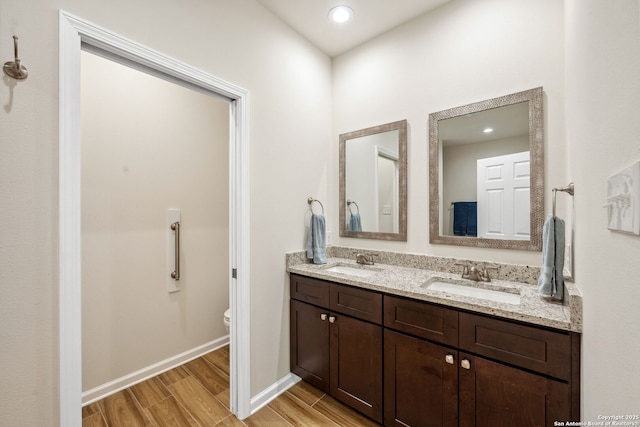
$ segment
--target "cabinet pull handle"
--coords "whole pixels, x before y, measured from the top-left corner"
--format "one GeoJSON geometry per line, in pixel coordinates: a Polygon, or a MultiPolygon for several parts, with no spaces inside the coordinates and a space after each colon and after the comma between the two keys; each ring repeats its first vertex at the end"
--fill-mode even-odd
{"type": "Polygon", "coordinates": [[[326,313],[322,313],[320,316],[320,317],[322,321],[326,321],[327,319],[327,315],[326,313]]]}
{"type": "Polygon", "coordinates": [[[450,364],[454,364],[454,356],[451,354],[447,354],[445,358],[446,363],[450,364]]]}
{"type": "Polygon", "coordinates": [[[329,316],[329,321],[330,323],[334,323],[336,319],[336,317],[334,316],[329,316]]]}
{"type": "Polygon", "coordinates": [[[461,362],[461,367],[465,369],[470,369],[471,365],[469,360],[467,359],[463,359],[461,362]]]}

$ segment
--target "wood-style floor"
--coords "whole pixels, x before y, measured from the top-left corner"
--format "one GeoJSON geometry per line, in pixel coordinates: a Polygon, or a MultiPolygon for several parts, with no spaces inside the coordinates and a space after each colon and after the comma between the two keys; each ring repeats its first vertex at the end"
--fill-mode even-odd
{"type": "Polygon", "coordinates": [[[138,384],[82,408],[83,427],[134,427],[138,426],[161,427],[202,427],[225,426],[241,427],[288,426],[379,426],[375,422],[354,411],[307,383],[301,381],[259,411],[243,421],[238,420],[229,410],[229,351],[227,346],[138,384]]]}

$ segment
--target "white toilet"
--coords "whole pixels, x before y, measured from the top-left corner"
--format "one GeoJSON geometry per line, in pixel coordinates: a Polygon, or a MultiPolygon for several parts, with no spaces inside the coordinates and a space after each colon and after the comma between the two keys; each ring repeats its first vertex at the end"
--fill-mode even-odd
{"type": "Polygon", "coordinates": [[[230,330],[231,315],[231,311],[229,307],[224,313],[224,324],[227,331],[228,334],[230,330]]]}

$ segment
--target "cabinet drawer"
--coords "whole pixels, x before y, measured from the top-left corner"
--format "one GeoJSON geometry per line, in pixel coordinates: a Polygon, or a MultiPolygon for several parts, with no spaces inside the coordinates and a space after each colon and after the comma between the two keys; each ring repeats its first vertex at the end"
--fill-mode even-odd
{"type": "Polygon", "coordinates": [[[291,298],[326,308],[329,307],[329,284],[325,281],[308,277],[291,274],[290,277],[290,294],[291,298]]]}
{"type": "Polygon", "coordinates": [[[493,318],[466,313],[459,313],[459,345],[460,349],[489,357],[524,368],[569,381],[571,370],[571,336],[567,333],[552,331],[532,326],[528,326],[493,318]]]}
{"type": "Polygon", "coordinates": [[[433,304],[385,295],[384,298],[384,326],[420,337],[453,346],[456,346],[458,342],[458,315],[457,311],[433,304]]]}
{"type": "Polygon", "coordinates": [[[378,324],[382,324],[382,294],[364,289],[332,283],[330,289],[330,303],[329,308],[333,311],[344,314],[363,320],[378,324]]]}

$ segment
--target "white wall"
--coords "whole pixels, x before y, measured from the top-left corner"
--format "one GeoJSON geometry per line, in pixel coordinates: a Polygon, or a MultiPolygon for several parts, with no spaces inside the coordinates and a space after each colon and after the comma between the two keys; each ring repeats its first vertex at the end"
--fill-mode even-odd
{"type": "MultiPolygon", "coordinates": [[[[564,61],[563,2],[555,0],[482,0],[453,0],[430,13],[414,20],[334,59],[334,92],[333,129],[336,142],[339,134],[397,120],[408,119],[408,239],[406,243],[347,238],[337,240],[342,245],[532,265],[540,265],[541,257],[537,252],[491,250],[428,244],[428,117],[430,113],[541,86],[544,90],[545,126],[545,175],[547,188],[564,185],[568,178],[565,167],[564,118],[564,61]]],[[[331,175],[332,201],[338,198],[337,168],[331,175]]],[[[328,223],[335,231],[337,222],[333,219],[328,223]]],[[[545,195],[550,208],[551,191],[545,195]]],[[[338,143],[333,148],[337,157],[338,143]]]]}
{"type": "Polygon", "coordinates": [[[338,161],[326,147],[331,140],[331,61],[253,0],[124,1],[72,0],[1,0],[0,5],[0,53],[6,62],[12,55],[12,33],[20,36],[20,57],[29,70],[29,78],[10,90],[11,81],[0,82],[0,195],[3,207],[0,213],[0,279],[5,295],[0,300],[0,365],[2,370],[0,416],[2,426],[56,426],[58,417],[58,243],[58,9],[62,9],[250,91],[251,95],[251,298],[252,394],[258,393],[288,373],[288,290],[283,253],[304,248],[304,223],[308,195],[326,201],[329,164],[338,161]]]}
{"type": "Polygon", "coordinates": [[[598,421],[598,415],[639,414],[640,372],[637,367],[637,356],[640,352],[640,314],[638,308],[640,297],[640,281],[638,277],[640,254],[640,237],[607,231],[606,210],[602,208],[606,197],[606,180],[609,175],[640,159],[640,33],[640,6],[638,0],[619,0],[612,2],[593,0],[566,0],[566,80],[567,142],[570,155],[567,164],[575,184],[576,235],[575,268],[576,282],[582,290],[584,299],[584,326],[582,356],[582,386],[583,420],[598,421]]]}
{"type": "Polygon", "coordinates": [[[229,153],[229,100],[204,94],[155,77],[92,54],[82,52],[82,299],[83,391],[99,386],[227,335],[222,321],[224,312],[229,306],[229,153]],[[167,224],[167,210],[171,208],[181,208],[181,266],[180,291],[169,294],[166,286],[175,262],[167,260],[167,234],[173,235],[167,224]]]}

